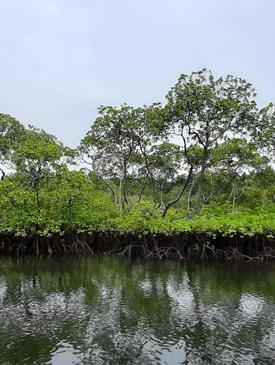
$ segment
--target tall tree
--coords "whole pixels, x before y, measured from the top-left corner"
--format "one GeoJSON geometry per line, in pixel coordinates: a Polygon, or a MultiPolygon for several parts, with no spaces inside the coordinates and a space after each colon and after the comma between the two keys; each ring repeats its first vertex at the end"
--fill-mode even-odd
{"type": "Polygon", "coordinates": [[[31,129],[25,130],[23,143],[17,146],[13,152],[11,158],[19,178],[26,188],[35,191],[36,197],[36,204],[38,208],[40,205],[40,194],[41,186],[46,182],[47,182],[51,175],[57,172],[59,167],[62,165],[62,158],[69,154],[69,149],[65,148],[55,137],[42,130],[31,127],[29,128],[31,129]]]}
{"type": "Polygon", "coordinates": [[[137,126],[133,108],[125,104],[118,108],[107,106],[103,106],[99,108],[99,116],[92,125],[86,136],[82,140],[79,148],[82,153],[90,159],[93,170],[97,174],[102,177],[114,194],[114,190],[111,184],[107,180],[115,180],[119,181],[118,196],[120,208],[124,209],[125,203],[127,203],[126,188],[126,180],[130,173],[131,159],[137,145],[135,130],[137,126]]]}
{"type": "MultiPolygon", "coordinates": [[[[88,157],[93,170],[96,174],[102,177],[114,195],[116,195],[112,183],[114,181],[118,181],[118,199],[121,210],[125,209],[125,204],[128,204],[127,193],[127,181],[130,177],[135,175],[141,164],[144,164],[149,175],[148,160],[147,156],[148,152],[154,142],[153,131],[158,134],[158,124],[156,123],[155,112],[157,106],[137,108],[133,108],[125,104],[118,108],[108,106],[99,108],[99,116],[92,125],[86,136],[82,140],[79,149],[81,153],[88,157]]],[[[153,184],[153,178],[151,180],[153,184]]]]}
{"type": "Polygon", "coordinates": [[[180,137],[186,155],[189,147],[192,143],[200,146],[203,150],[203,155],[201,160],[197,196],[197,209],[198,209],[201,196],[202,188],[205,172],[211,165],[210,154],[210,150],[219,143],[230,137],[230,134],[240,132],[246,130],[250,122],[255,116],[256,107],[255,96],[255,91],[251,84],[242,79],[229,75],[225,79],[221,77],[216,80],[210,71],[204,69],[198,72],[194,72],[190,75],[181,75],[178,81],[168,94],[166,107],[167,113],[166,118],[171,130],[172,134],[180,137]]]}
{"type": "Polygon", "coordinates": [[[0,114],[0,171],[2,175],[1,178],[2,179],[5,177],[6,173],[9,169],[13,168],[12,161],[12,156],[15,150],[23,143],[25,130],[24,126],[14,118],[9,115],[5,114],[0,114]]]}

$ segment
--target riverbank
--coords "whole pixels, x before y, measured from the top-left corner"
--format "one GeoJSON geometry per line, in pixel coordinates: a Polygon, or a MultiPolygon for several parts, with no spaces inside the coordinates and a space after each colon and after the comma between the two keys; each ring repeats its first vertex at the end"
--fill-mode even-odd
{"type": "Polygon", "coordinates": [[[187,219],[172,211],[163,220],[159,211],[147,210],[134,210],[121,216],[103,220],[95,219],[89,222],[81,221],[76,224],[64,226],[56,226],[54,230],[48,222],[34,226],[30,224],[25,229],[23,225],[0,232],[0,255],[19,256],[76,255],[104,255],[111,254],[135,258],[170,259],[179,259],[183,260],[194,259],[249,260],[275,260],[275,214],[273,209],[263,212],[242,211],[230,213],[213,214],[209,212],[187,219]]]}
{"type": "Polygon", "coordinates": [[[258,261],[275,261],[275,236],[269,235],[257,234],[253,236],[244,235],[239,233],[228,235],[221,234],[220,232],[210,235],[205,233],[193,232],[179,232],[168,235],[163,233],[155,234],[150,233],[137,235],[132,233],[102,232],[81,232],[67,231],[62,234],[56,234],[46,237],[37,236],[27,237],[19,237],[12,234],[2,234],[0,241],[0,255],[17,256],[80,255],[113,255],[126,256],[132,258],[173,259],[185,260],[196,259],[206,260],[208,259],[258,261]]]}

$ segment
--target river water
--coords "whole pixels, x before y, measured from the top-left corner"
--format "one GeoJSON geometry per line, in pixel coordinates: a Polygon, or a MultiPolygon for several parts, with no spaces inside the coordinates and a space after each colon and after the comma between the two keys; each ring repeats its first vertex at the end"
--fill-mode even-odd
{"type": "Polygon", "coordinates": [[[131,262],[126,259],[112,257],[94,258],[75,258],[32,260],[0,259],[0,365],[47,364],[59,365],[82,364],[268,364],[275,364],[275,266],[271,264],[227,264],[221,263],[187,264],[176,262],[131,262]]]}

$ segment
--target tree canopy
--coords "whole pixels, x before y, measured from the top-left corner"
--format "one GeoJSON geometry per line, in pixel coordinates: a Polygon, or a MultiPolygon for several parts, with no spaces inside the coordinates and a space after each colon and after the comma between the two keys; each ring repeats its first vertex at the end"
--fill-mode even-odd
{"type": "Polygon", "coordinates": [[[204,216],[226,214],[252,213],[251,209],[274,213],[275,189],[274,153],[274,130],[275,112],[272,103],[263,108],[258,108],[255,90],[251,84],[242,79],[230,75],[216,78],[211,72],[204,69],[187,75],[182,75],[168,93],[164,103],[155,103],[149,106],[134,107],[124,104],[119,107],[109,106],[99,106],[98,116],[76,149],[67,148],[55,137],[42,130],[25,126],[9,115],[0,114],[0,209],[0,230],[23,234],[50,234],[68,229],[85,230],[128,229],[132,226],[145,228],[148,222],[153,225],[150,229],[166,229],[171,224],[175,225],[198,221],[204,216]]]}

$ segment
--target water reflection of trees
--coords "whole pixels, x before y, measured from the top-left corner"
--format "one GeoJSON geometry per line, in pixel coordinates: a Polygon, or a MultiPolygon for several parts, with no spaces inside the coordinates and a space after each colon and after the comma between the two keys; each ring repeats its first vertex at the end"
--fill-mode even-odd
{"type": "Polygon", "coordinates": [[[131,263],[127,261],[113,258],[99,258],[95,259],[68,259],[53,261],[0,261],[0,346],[1,364],[48,363],[62,342],[69,344],[82,363],[119,363],[123,364],[180,363],[196,364],[210,363],[225,364],[251,362],[256,358],[257,363],[267,364],[275,358],[274,342],[275,338],[275,274],[272,267],[268,265],[261,266],[251,265],[246,267],[217,265],[195,266],[184,266],[177,263],[131,263]]]}

